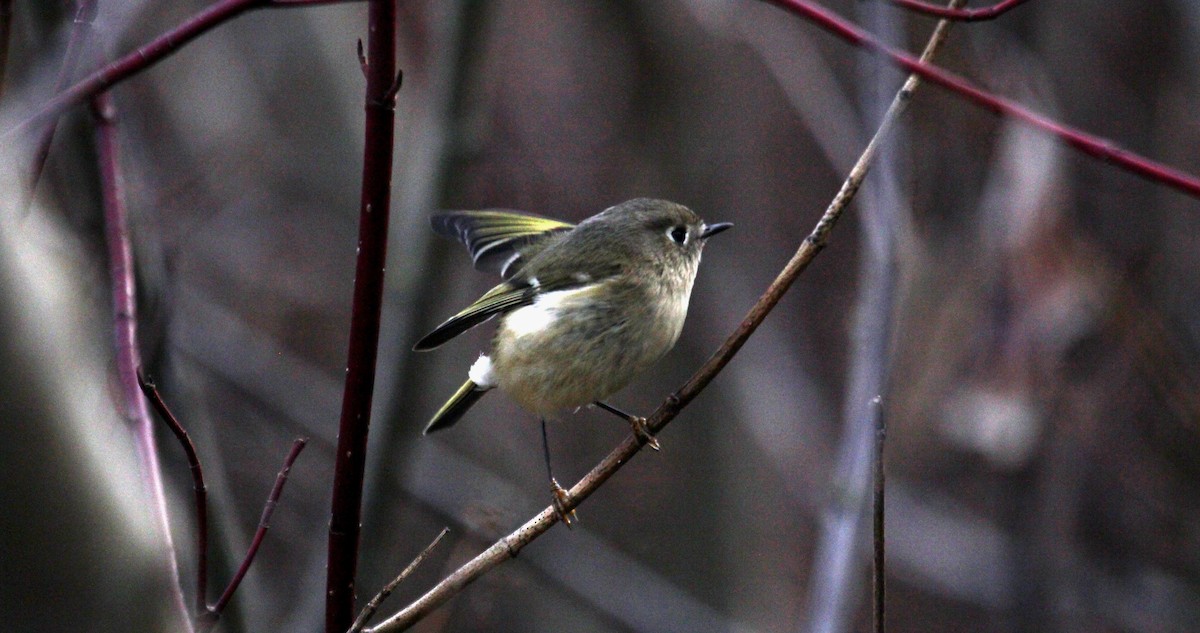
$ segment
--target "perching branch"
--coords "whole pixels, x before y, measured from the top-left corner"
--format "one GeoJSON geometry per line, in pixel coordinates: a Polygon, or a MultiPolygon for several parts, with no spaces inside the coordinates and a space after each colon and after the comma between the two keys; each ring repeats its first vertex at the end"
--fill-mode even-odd
{"type": "Polygon", "coordinates": [[[893,5],[918,13],[947,20],[969,22],[991,20],[1024,3],[1029,0],[1003,0],[989,7],[967,9],[961,8],[948,8],[917,0],[889,0],[893,5]]]}
{"type": "MultiPolygon", "coordinates": [[[[666,399],[646,420],[650,434],[659,434],[723,369],[775,307],[792,284],[826,245],[830,233],[857,192],[866,176],[882,142],[907,104],[920,82],[911,76],[893,101],[875,134],[811,233],[805,238],[796,252],[729,337],[687,382],[666,399]]],[[[445,578],[420,598],[377,626],[367,629],[368,633],[393,633],[407,629],[491,569],[516,555],[522,548],[547,531],[560,517],[555,507],[547,507],[513,532],[502,538],[445,578]]],[[[570,511],[579,505],[640,451],[646,441],[631,434],[567,492],[570,496],[563,510],[570,511]]],[[[930,57],[944,40],[946,28],[942,22],[935,31],[926,50],[930,57]]]]}
{"type": "Polygon", "coordinates": [[[360,1],[356,0],[220,0],[147,44],[108,64],[56,95],[44,104],[38,112],[3,134],[6,139],[24,133],[34,126],[55,119],[67,109],[151,66],[177,51],[204,33],[252,9],[265,8],[292,8],[360,1]]]}
{"type": "Polygon", "coordinates": [[[347,633],[360,633],[364,627],[374,615],[383,601],[387,599],[397,586],[405,580],[425,559],[448,533],[450,528],[445,527],[434,539],[398,576],[391,581],[373,598],[369,601],[350,628],[347,633]]]}
{"type": "Polygon", "coordinates": [[[960,96],[991,112],[1011,117],[1059,138],[1069,146],[1089,156],[1111,163],[1154,182],[1165,184],[1200,199],[1200,179],[1169,166],[1149,159],[1119,147],[1113,142],[1057,122],[1016,103],[973,86],[963,78],[934,66],[923,63],[915,58],[887,46],[850,22],[825,9],[805,0],[765,0],[792,13],[799,15],[836,36],[852,44],[880,54],[905,71],[915,74],[960,96]]]}
{"type": "Polygon", "coordinates": [[[196,516],[196,551],[197,561],[196,578],[195,613],[197,618],[208,611],[207,597],[208,551],[207,491],[202,466],[190,436],[161,397],[154,382],[139,370],[138,378],[143,394],[149,399],[159,416],[169,427],[183,449],[187,458],[193,482],[193,497],[196,516]]]}
{"type": "Polygon", "coordinates": [[[343,633],[351,626],[355,615],[355,589],[367,444],[376,369],[386,255],[394,142],[395,96],[401,83],[396,68],[396,0],[371,0],[368,13],[367,74],[365,101],[365,139],[357,256],[345,381],[335,463],[328,541],[326,597],[326,633],[343,633]]]}
{"type": "Polygon", "coordinates": [[[115,125],[116,111],[109,92],[102,92],[93,99],[92,106],[96,128],[97,150],[102,191],[114,320],[114,331],[117,371],[121,397],[121,412],[134,435],[143,473],[143,479],[166,551],[165,561],[172,586],[170,590],[176,604],[184,631],[193,631],[180,580],[153,426],[145,400],[141,395],[137,372],[141,365],[140,353],[137,344],[137,311],[132,246],[129,231],[123,179],[121,174],[115,125]]]}

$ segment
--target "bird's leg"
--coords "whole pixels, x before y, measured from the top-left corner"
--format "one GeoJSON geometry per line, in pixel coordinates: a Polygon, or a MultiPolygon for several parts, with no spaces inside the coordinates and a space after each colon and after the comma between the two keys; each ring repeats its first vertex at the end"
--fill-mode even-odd
{"type": "Polygon", "coordinates": [[[650,432],[646,423],[646,418],[632,415],[601,401],[595,401],[595,405],[627,421],[630,425],[635,436],[645,444],[656,451],[662,450],[658,441],[650,432]]]}
{"type": "Polygon", "coordinates": [[[557,482],[552,473],[546,421],[543,417],[541,421],[544,456],[551,489],[553,496],[553,504],[563,524],[568,528],[572,528],[574,522],[578,520],[574,510],[566,511],[566,505],[570,498],[569,493],[557,482]]]}

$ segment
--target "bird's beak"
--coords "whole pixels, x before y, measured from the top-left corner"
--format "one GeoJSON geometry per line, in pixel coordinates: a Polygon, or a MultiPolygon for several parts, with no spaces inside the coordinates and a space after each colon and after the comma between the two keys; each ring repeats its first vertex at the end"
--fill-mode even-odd
{"type": "Polygon", "coordinates": [[[705,239],[731,228],[734,224],[727,222],[722,222],[709,225],[705,225],[700,235],[700,239],[705,239]]]}

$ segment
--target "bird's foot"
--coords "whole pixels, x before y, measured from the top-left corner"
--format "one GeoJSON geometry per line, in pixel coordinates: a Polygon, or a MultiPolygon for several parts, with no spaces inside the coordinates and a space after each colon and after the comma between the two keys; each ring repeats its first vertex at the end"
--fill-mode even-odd
{"type": "Polygon", "coordinates": [[[653,450],[657,451],[661,451],[661,445],[655,436],[650,433],[645,417],[635,416],[629,416],[628,420],[632,429],[634,435],[653,450]]]}
{"type": "Polygon", "coordinates": [[[572,528],[574,523],[578,521],[575,510],[566,510],[571,498],[567,490],[560,486],[555,479],[551,478],[551,490],[553,494],[553,505],[562,523],[568,528],[572,528]]]}

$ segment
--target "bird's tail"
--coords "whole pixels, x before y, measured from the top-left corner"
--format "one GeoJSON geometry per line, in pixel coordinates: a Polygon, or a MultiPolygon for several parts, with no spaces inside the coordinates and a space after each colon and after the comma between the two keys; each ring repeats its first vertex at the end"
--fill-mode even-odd
{"type": "Polygon", "coordinates": [[[447,428],[456,423],[490,388],[481,387],[471,380],[467,380],[456,392],[435,414],[424,430],[424,434],[447,428]]]}

